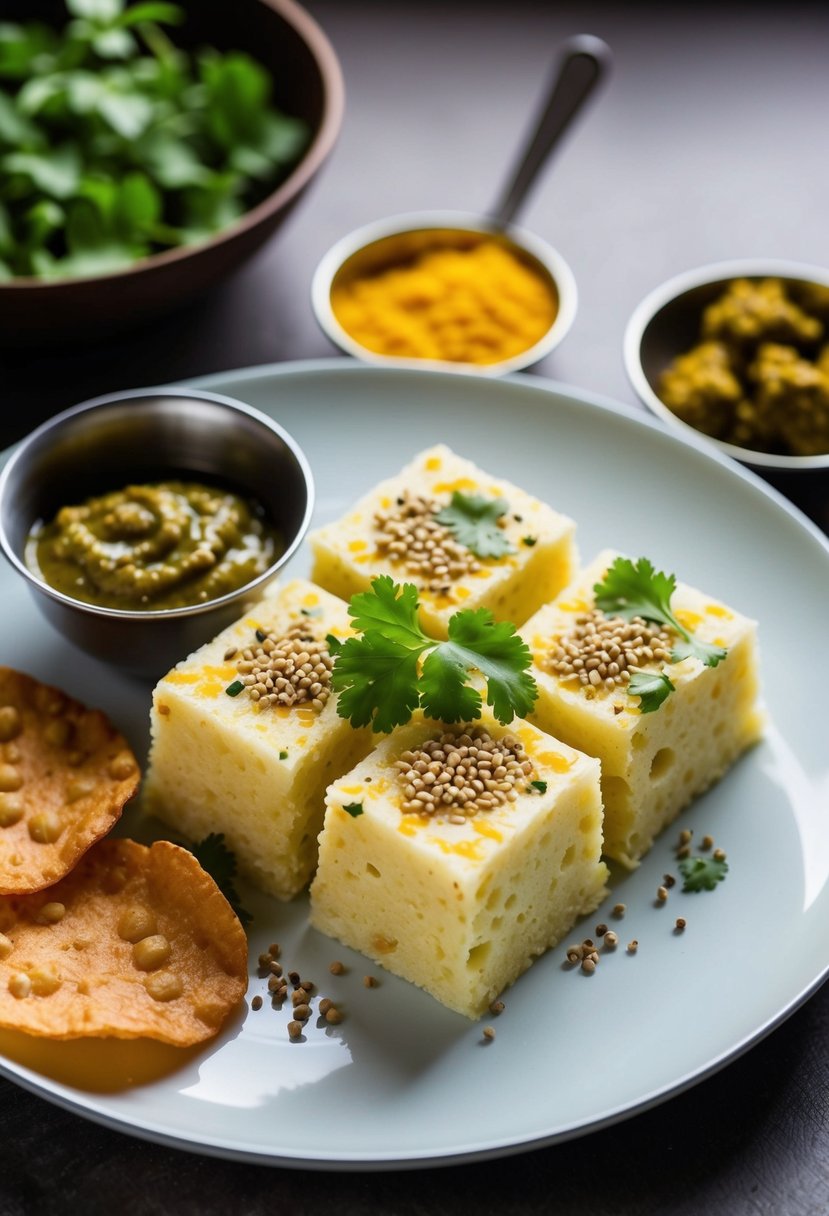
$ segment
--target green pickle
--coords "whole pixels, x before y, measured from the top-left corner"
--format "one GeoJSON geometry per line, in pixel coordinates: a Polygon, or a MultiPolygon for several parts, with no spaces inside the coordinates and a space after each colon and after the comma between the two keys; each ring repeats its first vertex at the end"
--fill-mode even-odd
{"type": "Polygon", "coordinates": [[[36,575],[57,590],[77,600],[113,609],[148,611],[179,608],[209,602],[237,590],[266,571],[284,549],[279,536],[267,522],[260,506],[227,490],[195,482],[176,480],[130,486],[60,508],[52,521],[36,525],[27,541],[26,562],[36,575]]]}

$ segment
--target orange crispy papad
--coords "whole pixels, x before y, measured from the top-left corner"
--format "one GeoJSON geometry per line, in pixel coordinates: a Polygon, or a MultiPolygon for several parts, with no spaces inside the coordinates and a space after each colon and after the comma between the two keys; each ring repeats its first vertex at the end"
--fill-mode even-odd
{"type": "Polygon", "coordinates": [[[58,1040],[86,1037],[148,1038],[179,1046],[193,1045],[213,1037],[242,999],[247,987],[247,940],[241,924],[217,886],[188,850],[164,840],[147,847],[131,840],[109,838],[89,850],[72,873],[48,890],[25,896],[0,898],[0,1027],[58,1040]]]}
{"type": "Polygon", "coordinates": [[[68,873],[91,845],[109,832],[121,815],[125,803],[135,792],[141,774],[133,752],[102,712],[88,709],[61,691],[7,667],[0,667],[0,895],[35,892],[51,885],[68,873]]]}

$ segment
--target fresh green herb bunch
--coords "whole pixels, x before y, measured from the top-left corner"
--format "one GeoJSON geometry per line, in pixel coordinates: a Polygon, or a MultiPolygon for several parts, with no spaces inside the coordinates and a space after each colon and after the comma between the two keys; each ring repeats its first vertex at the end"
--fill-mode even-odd
{"type": "Polygon", "coordinates": [[[0,280],[26,275],[46,279],[114,272],[161,249],[201,242],[228,225],[268,194],[306,147],[309,131],[304,121],[284,115],[271,104],[268,71],[242,52],[205,49],[191,55],[175,47],[161,27],[181,24],[185,13],[174,4],[149,0],[126,7],[124,0],[66,0],[69,23],[59,31],[43,25],[0,23],[0,280]]]}

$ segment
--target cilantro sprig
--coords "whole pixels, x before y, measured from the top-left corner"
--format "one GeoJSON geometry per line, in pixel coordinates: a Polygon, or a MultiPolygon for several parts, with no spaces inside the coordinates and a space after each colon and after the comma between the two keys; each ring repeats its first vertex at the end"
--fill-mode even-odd
{"type": "Polygon", "coordinates": [[[232,908],[243,926],[247,926],[254,918],[242,905],[235,884],[237,865],[236,856],[225,843],[224,833],[211,833],[195,844],[180,843],[192,853],[205,871],[212,877],[232,908]]]}
{"type": "Polygon", "coordinates": [[[502,498],[489,499],[479,495],[467,495],[454,490],[450,503],[436,514],[437,521],[449,529],[457,542],[479,557],[500,557],[515,551],[498,522],[507,513],[508,505],[502,498]]]}
{"type": "Polygon", "coordinates": [[[498,721],[505,725],[530,711],[537,695],[536,683],[526,671],[531,662],[530,650],[509,622],[497,622],[487,609],[459,610],[449,620],[447,641],[427,635],[418,621],[418,590],[412,583],[397,584],[387,574],[373,579],[370,591],[352,596],[349,608],[352,625],[359,635],[348,639],[335,652],[331,683],[339,694],[337,712],[357,727],[371,724],[373,732],[387,732],[407,722],[418,707],[429,717],[446,722],[472,721],[481,715],[482,695],[468,680],[477,671],[486,682],[486,701],[498,721]]]}
{"type": "Polygon", "coordinates": [[[688,892],[699,892],[703,890],[714,890],[719,882],[723,881],[728,870],[727,861],[722,857],[713,856],[709,857],[698,856],[681,859],[678,864],[684,880],[683,891],[688,892]]]}
{"type": "Polygon", "coordinates": [[[629,621],[636,616],[668,626],[678,634],[681,640],[675,645],[671,655],[672,662],[679,662],[688,657],[696,657],[707,667],[716,667],[728,654],[724,648],[698,640],[679,623],[671,608],[670,602],[677,585],[675,575],[658,572],[647,558],[642,557],[634,564],[630,559],[619,557],[612,563],[603,581],[594,585],[595,605],[607,615],[614,615],[629,621]]]}
{"type": "Polygon", "coordinates": [[[667,698],[675,690],[675,686],[665,672],[655,672],[637,671],[632,674],[627,686],[630,695],[639,696],[641,713],[655,712],[667,698]]]}

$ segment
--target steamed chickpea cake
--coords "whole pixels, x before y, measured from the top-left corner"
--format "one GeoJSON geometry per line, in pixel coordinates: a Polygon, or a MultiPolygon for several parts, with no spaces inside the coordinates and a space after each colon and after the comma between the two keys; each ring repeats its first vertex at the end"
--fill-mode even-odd
{"type": "Polygon", "coordinates": [[[258,504],[226,489],[191,481],[175,480],[142,485],[132,485],[61,508],[52,520],[34,527],[25,551],[28,566],[46,583],[70,597],[104,607],[127,610],[153,610],[175,608],[211,601],[240,588],[267,570],[282,550],[281,542],[258,504]]]}

